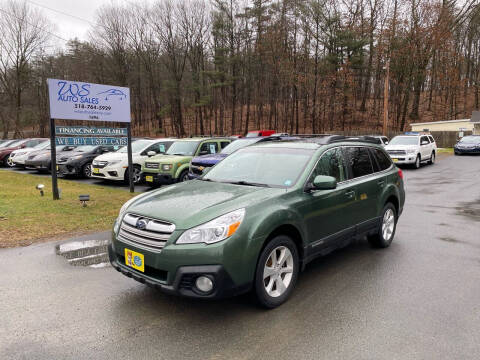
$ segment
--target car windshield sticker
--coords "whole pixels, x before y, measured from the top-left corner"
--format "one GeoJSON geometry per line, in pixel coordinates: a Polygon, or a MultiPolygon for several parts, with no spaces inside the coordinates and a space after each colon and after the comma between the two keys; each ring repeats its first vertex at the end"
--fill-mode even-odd
{"type": "Polygon", "coordinates": [[[216,144],[211,144],[209,145],[210,147],[210,153],[213,154],[216,152],[215,145],[216,144]]]}
{"type": "Polygon", "coordinates": [[[161,153],[164,153],[165,151],[165,145],[164,144],[160,144],[159,147],[161,153]]]}
{"type": "Polygon", "coordinates": [[[285,186],[290,186],[292,183],[292,181],[290,180],[286,180],[284,183],[285,186]]]}

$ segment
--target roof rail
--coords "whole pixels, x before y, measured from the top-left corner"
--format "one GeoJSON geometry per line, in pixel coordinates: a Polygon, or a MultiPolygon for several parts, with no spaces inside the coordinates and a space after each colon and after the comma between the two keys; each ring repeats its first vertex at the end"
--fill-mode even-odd
{"type": "Polygon", "coordinates": [[[353,142],[366,142],[376,144],[381,144],[381,140],[372,136],[348,136],[338,135],[334,135],[329,138],[328,138],[326,143],[328,144],[338,142],[348,141],[353,142]]]}
{"type": "Polygon", "coordinates": [[[289,136],[292,136],[302,138],[307,138],[324,137],[331,136],[331,134],[292,134],[289,136]]]}

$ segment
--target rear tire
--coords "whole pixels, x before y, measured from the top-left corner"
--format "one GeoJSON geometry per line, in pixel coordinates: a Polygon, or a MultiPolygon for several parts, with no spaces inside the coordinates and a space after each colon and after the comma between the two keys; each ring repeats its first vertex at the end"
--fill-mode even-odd
{"type": "Polygon", "coordinates": [[[389,246],[393,240],[395,234],[397,221],[398,220],[395,206],[391,203],[387,203],[382,211],[381,218],[381,223],[376,233],[367,237],[369,242],[372,247],[381,248],[385,248],[389,246]]]}
{"type": "Polygon", "coordinates": [[[90,178],[92,173],[91,163],[86,163],[82,168],[82,175],[87,178],[90,178]]]}
{"type": "Polygon", "coordinates": [[[262,251],[258,260],[255,276],[254,287],[257,300],[264,307],[271,309],[283,304],[291,294],[295,286],[299,271],[299,260],[298,251],[294,242],[290,237],[283,235],[279,235],[272,239],[265,247],[262,251]]]}

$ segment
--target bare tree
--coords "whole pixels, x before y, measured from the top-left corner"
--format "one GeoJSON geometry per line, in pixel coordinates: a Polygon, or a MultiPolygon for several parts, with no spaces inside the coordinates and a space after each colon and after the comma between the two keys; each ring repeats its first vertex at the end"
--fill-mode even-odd
{"type": "MultiPolygon", "coordinates": [[[[22,98],[23,92],[29,81],[30,71],[29,63],[35,55],[41,53],[50,37],[50,33],[51,25],[43,15],[37,10],[28,6],[25,1],[18,1],[10,0],[1,4],[0,21],[1,36],[0,37],[0,93],[4,93],[9,99],[14,108],[14,137],[20,137],[22,130],[21,118],[22,108],[22,98]]],[[[8,121],[7,116],[2,116],[3,122],[8,121]]],[[[4,129],[9,127],[4,125],[4,129]]]]}

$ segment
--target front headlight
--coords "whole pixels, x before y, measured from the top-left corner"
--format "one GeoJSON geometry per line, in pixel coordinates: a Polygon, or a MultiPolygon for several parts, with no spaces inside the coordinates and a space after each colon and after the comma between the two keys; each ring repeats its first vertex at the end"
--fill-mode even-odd
{"type": "Polygon", "coordinates": [[[178,244],[190,244],[199,243],[212,244],[226,239],[234,234],[238,229],[244,219],[245,209],[242,208],[223,215],[211,221],[188,230],[184,232],[176,242],[178,244]]]}
{"type": "Polygon", "coordinates": [[[417,151],[414,149],[407,149],[406,152],[408,154],[413,154],[417,151]]]}
{"type": "Polygon", "coordinates": [[[67,160],[71,161],[81,158],[83,155],[77,155],[75,156],[71,157],[67,160]]]}
{"type": "Polygon", "coordinates": [[[173,165],[171,164],[163,164],[162,166],[162,170],[165,171],[170,171],[172,169],[173,165]]]}

